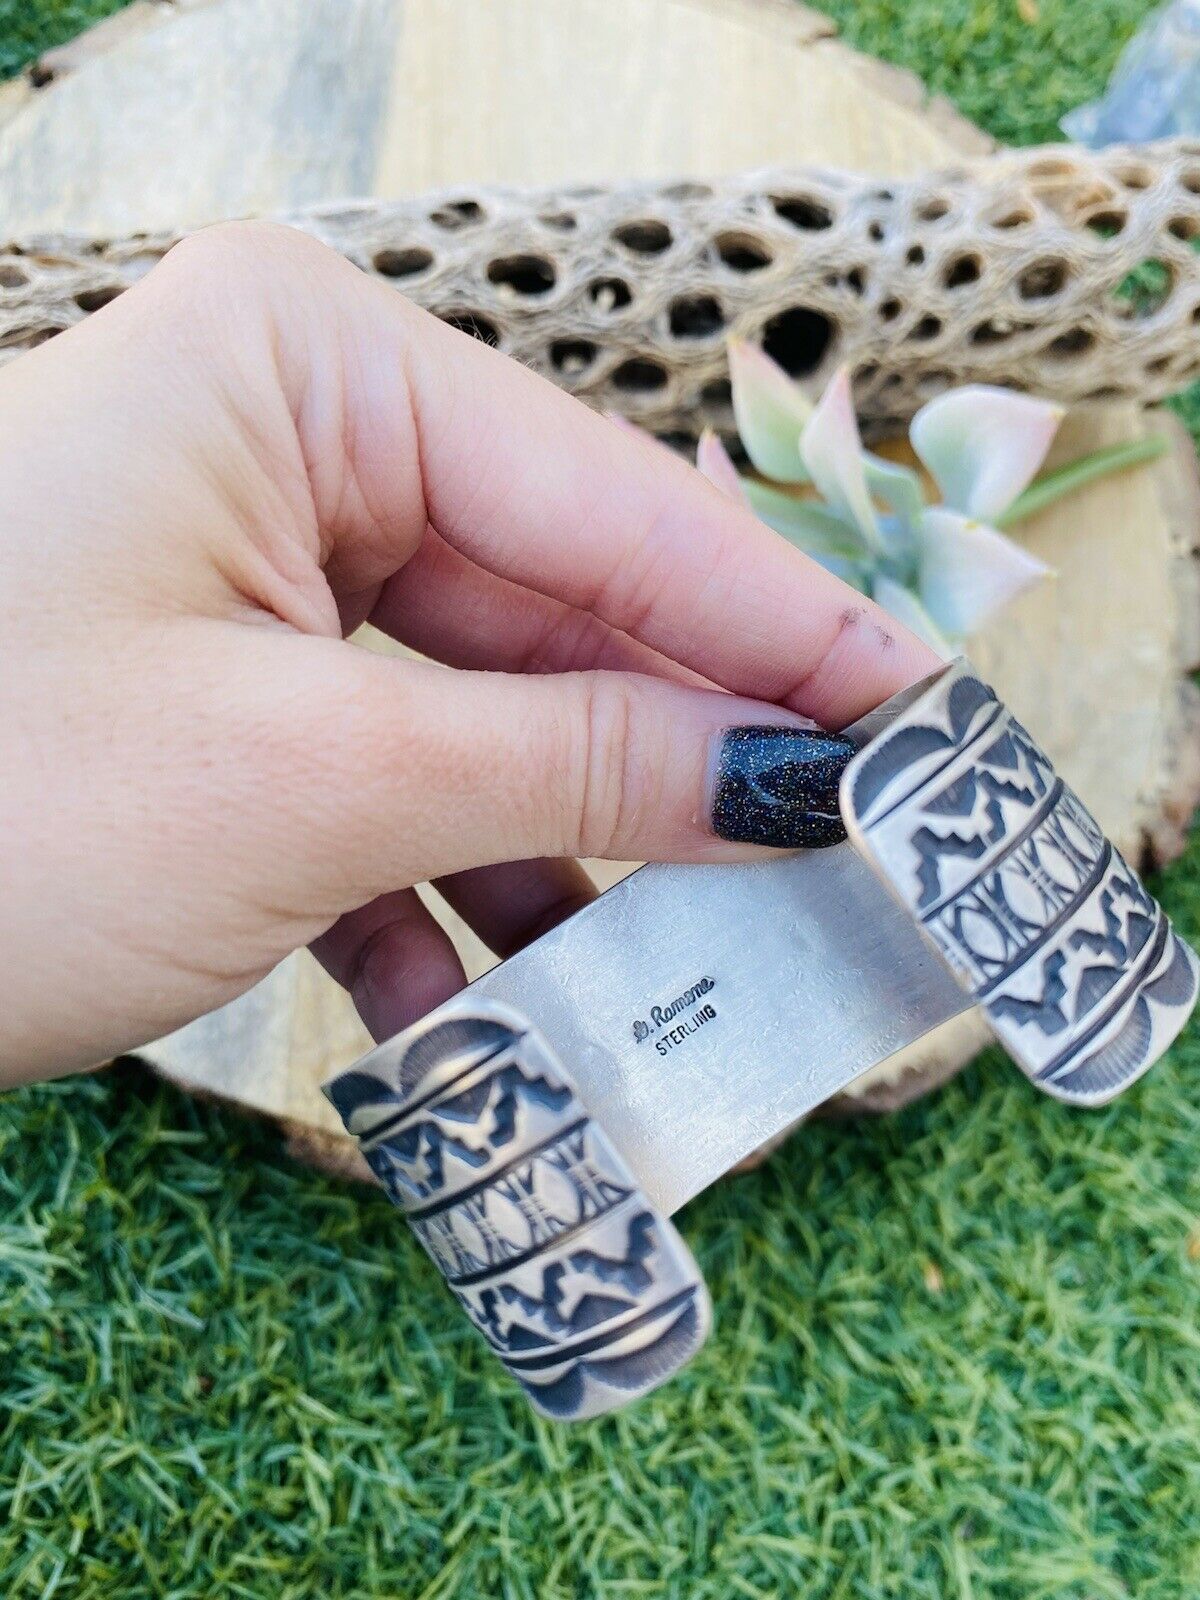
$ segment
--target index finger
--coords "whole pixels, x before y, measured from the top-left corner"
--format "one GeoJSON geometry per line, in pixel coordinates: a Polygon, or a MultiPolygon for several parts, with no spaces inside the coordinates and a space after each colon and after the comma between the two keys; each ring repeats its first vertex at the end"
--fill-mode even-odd
{"type": "Polygon", "coordinates": [[[937,667],[937,658],[895,620],[798,551],[672,454],[613,425],[522,366],[429,315],[320,244],[292,230],[240,224],[218,230],[223,240],[251,240],[262,335],[272,350],[330,549],[325,558],[330,578],[365,591],[403,567],[429,525],[470,561],[498,576],[587,612],[724,689],[789,707],[830,727],[842,726],[937,667]]]}
{"type": "Polygon", "coordinates": [[[429,519],[447,541],[484,568],[595,615],[655,650],[736,693],[786,705],[833,728],[852,720],[938,665],[931,651],[872,603],[784,541],[749,512],[714,489],[695,469],[664,451],[646,447],[514,362],[424,315],[406,353],[429,519]]]}

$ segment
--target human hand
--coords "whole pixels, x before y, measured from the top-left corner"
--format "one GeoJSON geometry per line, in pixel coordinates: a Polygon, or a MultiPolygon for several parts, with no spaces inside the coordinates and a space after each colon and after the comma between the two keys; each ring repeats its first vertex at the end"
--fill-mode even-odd
{"type": "Polygon", "coordinates": [[[379,1037],[418,1017],[464,981],[453,949],[411,887],[430,878],[494,949],[507,954],[587,897],[587,879],[569,857],[732,861],[760,848],[715,837],[706,773],[722,730],[749,724],[842,726],[937,665],[929,650],[652,442],[631,437],[515,364],[436,321],[301,233],[242,223],[193,236],[122,299],[0,373],[0,735],[4,747],[0,1071],[7,1081],[80,1067],[169,1030],[245,991],[291,950],[310,943],[379,1037]],[[368,652],[343,637],[366,620],[431,659],[415,661],[368,652]]]}

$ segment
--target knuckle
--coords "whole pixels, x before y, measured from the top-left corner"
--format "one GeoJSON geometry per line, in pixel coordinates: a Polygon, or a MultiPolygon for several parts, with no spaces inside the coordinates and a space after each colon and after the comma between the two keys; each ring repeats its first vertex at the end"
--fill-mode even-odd
{"type": "Polygon", "coordinates": [[[249,220],[215,224],[182,237],[147,278],[146,287],[157,299],[159,310],[170,320],[187,325],[198,322],[209,335],[215,327],[227,338],[231,328],[243,327],[260,316],[282,288],[302,282],[323,258],[334,256],[323,244],[283,224],[249,220]]]}
{"type": "Polygon", "coordinates": [[[578,775],[578,854],[607,858],[618,854],[636,831],[635,819],[643,786],[634,734],[637,724],[637,689],[620,674],[598,672],[585,675],[583,737],[578,775]]]}
{"type": "Polygon", "coordinates": [[[294,241],[304,237],[285,225],[253,220],[217,223],[186,235],[168,252],[159,271],[178,280],[197,278],[209,279],[215,274],[226,280],[231,276],[258,275],[295,250],[294,241]]]}

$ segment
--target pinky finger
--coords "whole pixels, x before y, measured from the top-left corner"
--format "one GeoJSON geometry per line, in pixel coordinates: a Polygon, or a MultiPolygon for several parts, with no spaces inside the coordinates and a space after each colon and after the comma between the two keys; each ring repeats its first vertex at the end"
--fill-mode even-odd
{"type": "Polygon", "coordinates": [[[438,879],[434,886],[442,897],[502,961],[529,944],[595,898],[597,890],[587,872],[576,860],[567,858],[515,861],[469,869],[438,879]]]}
{"type": "Polygon", "coordinates": [[[465,973],[451,940],[424,906],[413,888],[386,894],[341,917],[310,946],[315,956],[335,980],[348,990],[368,1031],[379,1042],[418,1020],[466,985],[465,973]]]}

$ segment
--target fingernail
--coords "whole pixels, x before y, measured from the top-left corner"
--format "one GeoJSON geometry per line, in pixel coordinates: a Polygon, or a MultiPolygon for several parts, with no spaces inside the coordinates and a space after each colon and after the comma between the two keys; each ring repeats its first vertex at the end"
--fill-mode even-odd
{"type": "Polygon", "coordinates": [[[711,826],[716,836],[729,841],[789,849],[826,846],[841,842],[846,836],[839,809],[838,792],[841,775],[858,748],[843,734],[775,726],[742,726],[726,730],[718,739],[712,782],[711,826]]]}

